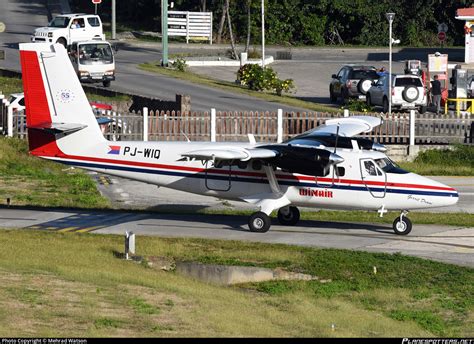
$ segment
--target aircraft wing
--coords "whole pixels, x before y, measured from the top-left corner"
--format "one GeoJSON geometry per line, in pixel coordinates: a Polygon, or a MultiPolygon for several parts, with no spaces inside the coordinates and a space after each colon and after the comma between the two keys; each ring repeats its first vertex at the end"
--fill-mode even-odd
{"type": "Polygon", "coordinates": [[[366,116],[354,116],[350,117],[338,118],[326,120],[325,125],[320,126],[310,131],[311,134],[337,134],[338,128],[339,125],[339,136],[350,137],[363,133],[366,133],[371,131],[376,127],[382,124],[382,119],[378,117],[366,116]]]}
{"type": "Polygon", "coordinates": [[[194,150],[180,155],[184,156],[182,157],[193,158],[199,160],[236,160],[247,161],[251,159],[266,159],[273,158],[277,156],[278,152],[270,149],[264,148],[249,148],[227,147],[223,146],[222,148],[213,148],[194,150]]]}

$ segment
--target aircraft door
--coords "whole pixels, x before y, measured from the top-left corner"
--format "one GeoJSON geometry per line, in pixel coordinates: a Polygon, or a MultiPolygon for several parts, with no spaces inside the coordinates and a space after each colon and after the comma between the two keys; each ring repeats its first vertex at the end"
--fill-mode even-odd
{"type": "Polygon", "coordinates": [[[360,159],[360,163],[361,177],[364,184],[370,193],[374,198],[384,198],[386,193],[386,175],[384,171],[379,168],[373,159],[360,159]]]}
{"type": "Polygon", "coordinates": [[[225,192],[231,190],[231,183],[232,165],[221,165],[219,161],[215,164],[211,161],[206,161],[205,180],[205,185],[207,189],[217,191],[225,192]]]}

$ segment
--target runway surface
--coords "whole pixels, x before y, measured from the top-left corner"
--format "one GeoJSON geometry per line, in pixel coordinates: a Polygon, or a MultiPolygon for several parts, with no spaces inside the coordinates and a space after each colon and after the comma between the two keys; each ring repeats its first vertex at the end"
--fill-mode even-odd
{"type": "Polygon", "coordinates": [[[407,236],[398,236],[394,234],[390,224],[379,224],[309,221],[302,221],[295,227],[280,226],[275,219],[270,231],[262,234],[249,232],[247,225],[247,217],[241,216],[165,214],[125,211],[95,211],[73,210],[64,211],[0,208],[0,226],[4,228],[27,228],[37,230],[47,230],[61,232],[74,232],[124,235],[125,231],[133,231],[137,236],[137,253],[139,254],[141,240],[146,240],[143,236],[182,237],[251,241],[267,243],[278,243],[326,248],[348,249],[392,253],[398,252],[409,255],[465,266],[474,267],[474,228],[466,228],[446,226],[415,224],[412,232],[407,236]]]}

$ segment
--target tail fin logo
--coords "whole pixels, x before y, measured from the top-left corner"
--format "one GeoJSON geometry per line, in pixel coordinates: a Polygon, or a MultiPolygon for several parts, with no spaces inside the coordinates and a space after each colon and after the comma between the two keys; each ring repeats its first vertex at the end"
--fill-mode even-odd
{"type": "Polygon", "coordinates": [[[109,146],[109,150],[110,149],[108,153],[107,154],[119,155],[120,153],[120,148],[122,147],[118,146],[109,146]]]}
{"type": "Polygon", "coordinates": [[[57,96],[56,96],[59,101],[63,103],[68,103],[74,100],[74,94],[72,91],[68,90],[60,90],[57,94],[57,96]]]}

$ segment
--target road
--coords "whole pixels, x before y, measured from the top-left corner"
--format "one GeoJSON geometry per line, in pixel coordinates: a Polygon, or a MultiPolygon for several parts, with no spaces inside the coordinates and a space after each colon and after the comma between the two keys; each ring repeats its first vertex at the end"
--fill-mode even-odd
{"type": "MultiPolygon", "coordinates": [[[[305,109],[292,107],[262,100],[248,96],[225,91],[143,71],[136,67],[139,63],[161,60],[161,43],[126,41],[120,43],[120,49],[116,56],[117,79],[110,88],[120,91],[167,100],[174,100],[176,94],[185,94],[191,96],[192,111],[209,111],[210,107],[223,111],[274,111],[278,108],[288,111],[305,111],[305,109]]],[[[388,48],[319,48],[315,47],[289,48],[266,46],[267,55],[276,56],[278,51],[291,52],[292,60],[278,60],[272,66],[282,79],[290,78],[294,79],[297,89],[294,96],[308,101],[329,104],[328,87],[332,74],[337,73],[342,65],[349,63],[361,63],[388,68],[388,48]]],[[[0,62],[0,67],[20,71],[17,46],[18,42],[28,42],[34,28],[47,25],[47,12],[43,0],[1,0],[0,5],[0,20],[6,23],[7,29],[5,33],[0,34],[0,49],[6,50],[7,59],[0,62]]],[[[397,73],[403,72],[404,61],[408,59],[419,59],[426,62],[428,53],[434,53],[437,49],[417,49],[393,48],[393,71],[397,73]]],[[[186,44],[170,43],[169,54],[182,52],[213,55],[224,54],[230,47],[226,45],[186,44]]],[[[191,71],[218,79],[234,82],[236,75],[237,67],[192,67],[191,71]]],[[[464,55],[463,49],[438,49],[441,53],[448,53],[451,61],[461,61],[464,55]]]]}
{"type": "Polygon", "coordinates": [[[345,249],[392,253],[399,252],[410,255],[465,266],[474,267],[474,241],[473,228],[463,228],[432,225],[416,225],[411,234],[405,237],[398,236],[393,233],[390,225],[335,222],[301,221],[298,226],[286,227],[274,223],[270,231],[262,234],[249,232],[247,228],[247,217],[237,216],[197,215],[125,212],[104,212],[77,210],[60,211],[43,209],[37,210],[0,208],[0,222],[3,228],[28,228],[38,230],[48,230],[60,232],[88,232],[100,234],[113,234],[122,235],[127,231],[133,231],[137,236],[137,254],[140,254],[140,241],[145,240],[142,236],[185,237],[247,241],[269,243],[280,243],[313,247],[345,249]]]}

